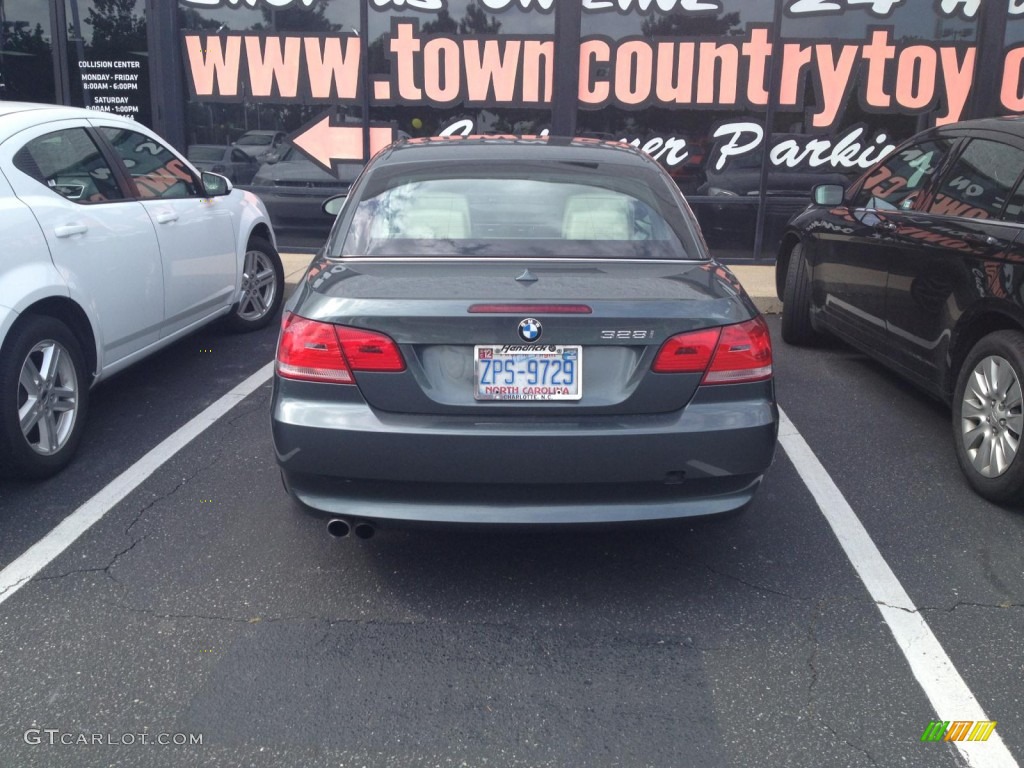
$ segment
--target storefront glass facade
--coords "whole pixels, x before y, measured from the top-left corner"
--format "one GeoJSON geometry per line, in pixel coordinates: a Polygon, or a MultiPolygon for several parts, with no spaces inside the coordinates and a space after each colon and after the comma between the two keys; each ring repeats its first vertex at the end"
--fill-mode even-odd
{"type": "Polygon", "coordinates": [[[784,220],[807,202],[814,184],[852,179],[895,144],[927,126],[972,117],[1024,112],[1024,0],[503,0],[176,0],[176,6],[151,0],[0,0],[0,94],[5,98],[64,102],[119,112],[151,125],[178,145],[229,144],[252,132],[285,133],[307,160],[344,183],[375,149],[395,137],[487,133],[570,133],[633,143],[659,160],[687,195],[716,254],[731,260],[771,260],[784,220]]]}
{"type": "Polygon", "coordinates": [[[53,37],[53,20],[47,4],[32,0],[0,0],[0,100],[24,100],[54,102],[57,98],[54,74],[53,37]]]}

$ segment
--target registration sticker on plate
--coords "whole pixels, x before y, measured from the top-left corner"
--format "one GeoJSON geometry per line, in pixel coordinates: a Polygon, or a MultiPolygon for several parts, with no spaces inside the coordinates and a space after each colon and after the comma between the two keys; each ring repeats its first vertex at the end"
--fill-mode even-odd
{"type": "Polygon", "coordinates": [[[578,345],[477,345],[474,349],[475,375],[475,400],[579,400],[582,396],[582,347],[578,345]]]}

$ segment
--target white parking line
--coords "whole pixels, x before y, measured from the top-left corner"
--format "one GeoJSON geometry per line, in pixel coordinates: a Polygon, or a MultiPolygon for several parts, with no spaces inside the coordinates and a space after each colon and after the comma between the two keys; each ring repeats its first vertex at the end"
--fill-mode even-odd
{"type": "MultiPolygon", "coordinates": [[[[919,684],[934,708],[939,720],[960,721],[969,720],[984,721],[989,719],[893,572],[847,501],[794,425],[780,409],[779,441],[827,520],[847,556],[885,620],[919,684]]],[[[952,742],[973,768],[1020,768],[998,733],[994,732],[985,742],[957,741],[952,742]]],[[[929,723],[921,722],[922,732],[929,723]]]]}
{"type": "Polygon", "coordinates": [[[169,436],[78,508],[40,540],[0,572],[0,605],[12,596],[101,518],[179,451],[245,398],[270,379],[274,365],[272,361],[243,381],[169,436]]]}

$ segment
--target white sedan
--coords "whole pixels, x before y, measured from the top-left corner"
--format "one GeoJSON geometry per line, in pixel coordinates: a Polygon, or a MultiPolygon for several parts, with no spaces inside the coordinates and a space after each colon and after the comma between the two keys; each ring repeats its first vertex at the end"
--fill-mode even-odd
{"type": "Polygon", "coordinates": [[[72,457],[82,432],[90,388],[101,380],[220,317],[240,331],[266,327],[282,305],[283,272],[268,214],[257,196],[233,188],[225,177],[198,171],[154,133],[139,123],[105,113],[52,105],[0,101],[0,475],[41,478],[61,470],[72,457]]]}

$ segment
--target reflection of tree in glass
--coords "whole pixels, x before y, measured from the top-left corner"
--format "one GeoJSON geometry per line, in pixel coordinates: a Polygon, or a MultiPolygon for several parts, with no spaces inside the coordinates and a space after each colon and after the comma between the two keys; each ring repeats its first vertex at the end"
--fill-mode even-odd
{"type": "Polygon", "coordinates": [[[489,20],[485,11],[478,5],[472,5],[467,8],[465,15],[459,24],[459,32],[463,34],[471,33],[484,34],[496,34],[500,31],[501,23],[492,15],[489,20]]]}
{"type": "MultiPolygon", "coordinates": [[[[421,34],[496,34],[500,33],[501,23],[492,15],[489,19],[480,5],[469,5],[465,14],[457,23],[447,9],[439,11],[436,19],[422,24],[421,34]]],[[[367,53],[369,72],[380,74],[390,72],[390,61],[387,55],[389,35],[383,33],[369,44],[367,53]]]]}
{"type": "MultiPolygon", "coordinates": [[[[94,56],[120,57],[131,51],[145,51],[147,47],[146,20],[144,15],[135,15],[136,6],[141,5],[137,0],[91,0],[87,15],[84,20],[84,26],[92,26],[92,41],[84,40],[90,46],[89,53],[94,56]]],[[[75,29],[70,29],[70,39],[76,38],[75,29]]]]}
{"type": "Polygon", "coordinates": [[[215,30],[220,31],[221,27],[226,29],[227,25],[215,19],[206,18],[200,12],[193,9],[179,9],[180,28],[183,30],[215,30]]]}
{"type": "Polygon", "coordinates": [[[328,0],[319,0],[309,7],[299,6],[285,9],[261,8],[265,23],[254,25],[253,29],[273,31],[289,31],[312,32],[318,31],[331,32],[339,32],[344,25],[331,22],[325,15],[328,0]]]}
{"type": "Polygon", "coordinates": [[[486,12],[477,4],[467,6],[465,15],[457,23],[447,9],[438,12],[438,18],[434,21],[423,24],[422,31],[427,34],[496,34],[500,31],[501,23],[493,15],[488,19],[486,12]]]}
{"type": "Polygon", "coordinates": [[[50,41],[44,37],[44,30],[38,22],[33,29],[29,32],[29,21],[4,21],[0,29],[0,51],[9,53],[50,54],[50,41]]]}
{"type": "Polygon", "coordinates": [[[54,99],[52,60],[50,41],[41,24],[37,23],[33,26],[29,20],[9,21],[3,18],[3,0],[0,0],[0,99],[32,101],[50,101],[54,99]]]}
{"type": "Polygon", "coordinates": [[[436,20],[424,23],[422,27],[422,32],[426,34],[452,34],[457,32],[458,28],[457,22],[452,18],[450,13],[446,8],[438,12],[438,17],[436,20]]]}
{"type": "Polygon", "coordinates": [[[376,74],[381,74],[390,72],[390,61],[387,55],[387,45],[388,35],[382,34],[369,43],[367,52],[368,72],[376,74]]]}
{"type": "Polygon", "coordinates": [[[645,20],[642,25],[642,33],[646,36],[676,36],[721,35],[740,32],[740,14],[736,12],[724,14],[720,17],[712,16],[690,16],[679,11],[675,11],[664,16],[645,20]]]}

